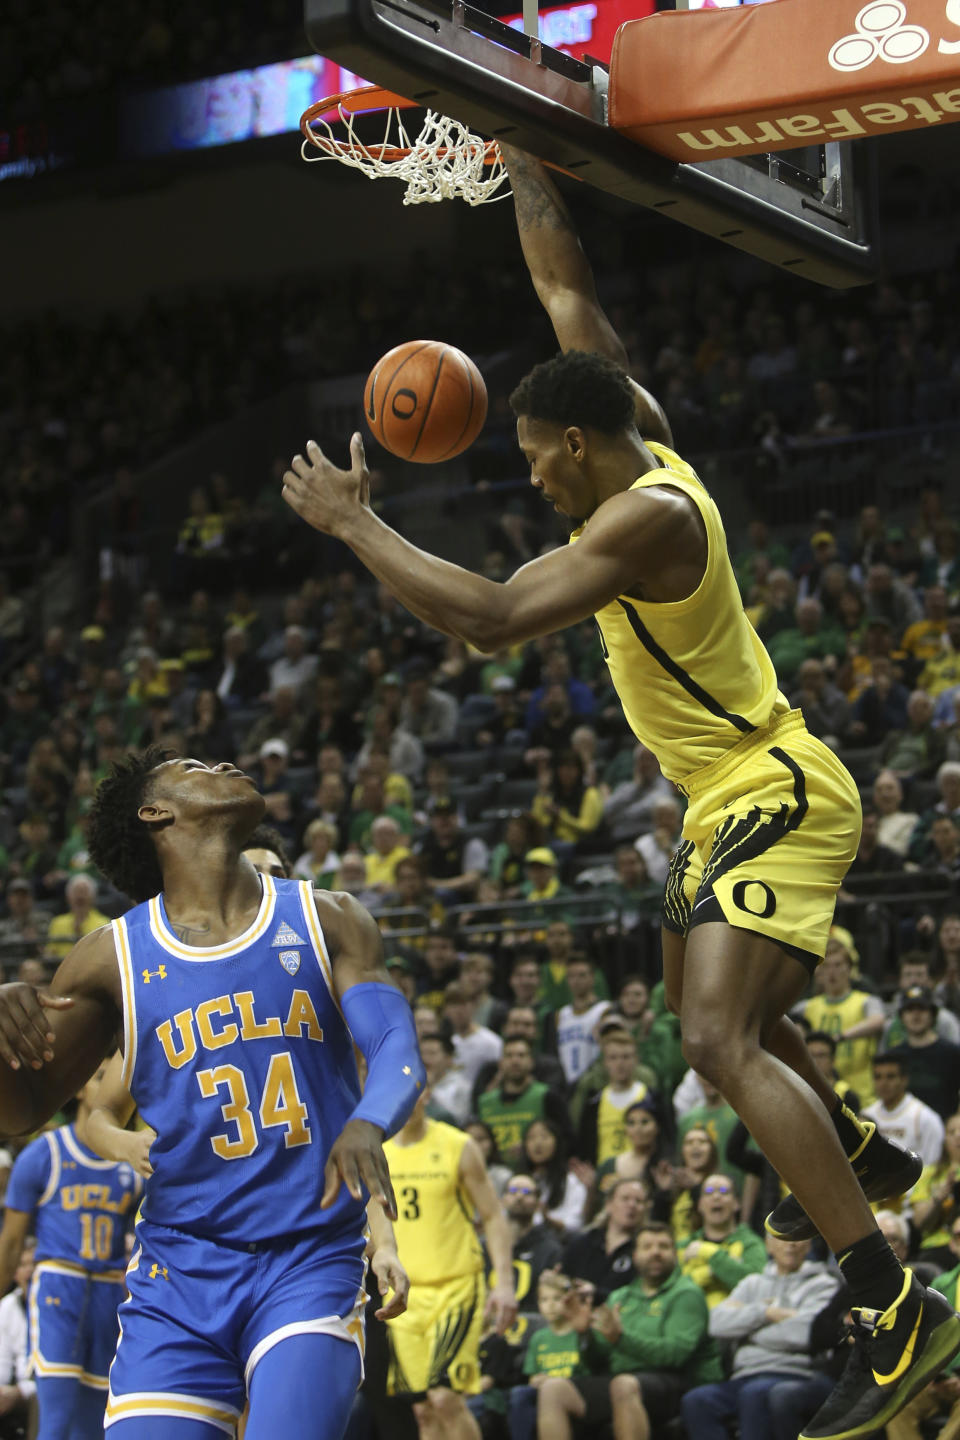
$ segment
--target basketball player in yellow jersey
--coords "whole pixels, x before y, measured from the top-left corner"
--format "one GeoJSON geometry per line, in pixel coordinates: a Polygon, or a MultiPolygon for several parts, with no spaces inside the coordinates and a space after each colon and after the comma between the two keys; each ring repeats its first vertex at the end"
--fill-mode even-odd
{"type": "Polygon", "coordinates": [[[503,1334],[515,1319],[511,1233],[477,1145],[465,1132],[426,1116],[427,1091],[423,1093],[405,1127],[384,1147],[399,1207],[395,1228],[398,1253],[412,1283],[406,1312],[388,1325],[391,1357],[387,1391],[414,1399],[414,1411],[423,1440],[479,1440],[480,1429],[461,1397],[480,1392],[479,1342],[489,1323],[503,1334]],[[486,1294],[483,1257],[473,1218],[479,1216],[493,1269],[506,1280],[486,1294]]]}
{"type": "Polygon", "coordinates": [[[810,734],[778,689],[773,665],[743,612],[718,510],[691,467],[673,449],[670,427],[660,405],[629,378],[627,353],[598,303],[593,278],[560,195],[540,163],[505,148],[524,258],[564,353],[531,372],[510,398],[532,485],[573,524],[572,547],[540,555],[501,585],[416,549],[373,514],[360,435],[352,437],[350,471],[338,470],[312,441],[284,475],[284,498],[310,525],[343,540],[407,609],[439,630],[488,653],[596,617],[607,663],[631,727],[689,799],[683,835],[671,867],[664,905],[664,968],[668,1004],[680,1014],[685,1058],[723,1093],[791,1190],[767,1221],[772,1232],[790,1240],[819,1230],[835,1252],[850,1291],[859,1342],[843,1378],[804,1432],[804,1440],[852,1440],[878,1430],[960,1350],[960,1321],[946,1301],[905,1272],[877,1228],[868,1200],[904,1192],[919,1175],[919,1162],[846,1111],[815,1066],[788,1014],[824,953],[837,890],[857,847],[861,814],[856,787],[836,756],[810,734]]]}

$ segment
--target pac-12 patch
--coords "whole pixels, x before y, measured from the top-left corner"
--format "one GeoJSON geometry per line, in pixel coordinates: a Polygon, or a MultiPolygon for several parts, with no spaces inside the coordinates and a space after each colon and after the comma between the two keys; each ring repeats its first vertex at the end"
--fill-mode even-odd
{"type": "Polygon", "coordinates": [[[299,951],[295,950],[285,950],[280,952],[278,959],[287,973],[292,976],[296,974],[301,964],[301,957],[299,951]]]}

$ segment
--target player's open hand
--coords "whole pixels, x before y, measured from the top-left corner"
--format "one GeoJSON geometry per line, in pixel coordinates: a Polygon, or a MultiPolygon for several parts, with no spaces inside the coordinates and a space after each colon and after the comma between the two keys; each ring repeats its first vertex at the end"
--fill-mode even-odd
{"type": "Polygon", "coordinates": [[[487,1298],[484,1314],[485,1321],[493,1325],[497,1334],[504,1335],[516,1318],[518,1308],[515,1293],[511,1287],[498,1285],[491,1289],[487,1298]]]}
{"type": "Polygon", "coordinates": [[[72,1008],[75,1000],[66,996],[53,996],[24,982],[13,982],[0,986],[0,1058],[16,1071],[26,1064],[37,1070],[54,1059],[53,1046],[55,1037],[44,1010],[72,1008]]]}
{"type": "Polygon", "coordinates": [[[149,1158],[150,1147],[157,1137],[155,1131],[147,1125],[139,1130],[129,1133],[129,1146],[127,1156],[128,1162],[137,1173],[144,1178],[150,1178],[153,1174],[153,1167],[149,1158]]]}
{"type": "Polygon", "coordinates": [[[393,1221],[397,1218],[396,1202],[387,1162],[382,1146],[382,1132],[379,1127],[365,1120],[349,1120],[330,1151],[324,1174],[324,1189],[320,1208],[328,1208],[335,1203],[342,1183],[356,1200],[362,1200],[362,1185],[366,1186],[371,1197],[380,1203],[386,1215],[393,1221]]]}
{"type": "Polygon", "coordinates": [[[396,1250],[389,1247],[380,1247],[375,1250],[371,1259],[371,1267],[377,1278],[379,1293],[383,1301],[392,1290],[392,1297],[375,1312],[375,1316],[378,1320],[385,1321],[395,1318],[406,1311],[410,1285],[409,1278],[397,1255],[396,1250]]]}
{"type": "Polygon", "coordinates": [[[361,510],[369,508],[369,472],[366,465],[362,437],[356,432],[350,442],[351,469],[341,471],[327,459],[315,441],[308,441],[305,456],[297,454],[291,463],[291,468],[284,473],[282,495],[287,504],[311,526],[326,534],[342,537],[344,531],[361,510]]]}

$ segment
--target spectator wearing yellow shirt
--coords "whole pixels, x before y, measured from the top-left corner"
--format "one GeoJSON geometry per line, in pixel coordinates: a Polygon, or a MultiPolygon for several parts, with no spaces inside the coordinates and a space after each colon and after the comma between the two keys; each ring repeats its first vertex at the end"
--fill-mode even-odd
{"type": "Polygon", "coordinates": [[[904,632],[899,647],[918,662],[930,661],[941,654],[947,629],[948,596],[946,591],[941,585],[932,585],[924,591],[924,617],[909,625],[904,632]]]}
{"type": "Polygon", "coordinates": [[[394,888],[396,867],[399,861],[408,857],[411,853],[404,841],[398,823],[389,815],[382,815],[373,820],[370,833],[372,848],[365,856],[367,887],[386,893],[394,888]]]}
{"type": "Polygon", "coordinates": [[[935,655],[927,660],[918,683],[934,700],[945,692],[960,684],[960,610],[951,614],[947,620],[945,637],[935,655]]]}
{"type": "Polygon", "coordinates": [[[153,698],[166,698],[170,692],[166,673],[160,667],[156,653],[151,647],[143,646],[137,651],[136,670],[127,692],[129,698],[143,705],[153,698]]]}
{"type": "Polygon", "coordinates": [[[531,813],[551,842],[572,846],[581,844],[597,830],[603,817],[603,800],[598,787],[586,783],[583,762],[576,752],[568,750],[560,753],[553,764],[544,766],[540,775],[540,788],[532,803],[531,813]]]}
{"type": "Polygon", "coordinates": [[[883,1004],[876,996],[855,988],[852,977],[857,954],[851,934],[835,925],[830,932],[825,957],[815,972],[815,980],[821,992],[800,1005],[800,1012],[812,1030],[825,1032],[837,1041],[834,1064],[837,1075],[856,1091],[863,1105],[874,1099],[873,1076],[873,1061],[886,1020],[883,1004]]]}
{"type": "Polygon", "coordinates": [[[102,926],[109,924],[109,918],[94,907],[97,894],[97,884],[88,874],[76,874],[66,883],[65,892],[68,910],[53,917],[48,930],[45,954],[48,959],[62,960],[79,940],[102,926]]]}

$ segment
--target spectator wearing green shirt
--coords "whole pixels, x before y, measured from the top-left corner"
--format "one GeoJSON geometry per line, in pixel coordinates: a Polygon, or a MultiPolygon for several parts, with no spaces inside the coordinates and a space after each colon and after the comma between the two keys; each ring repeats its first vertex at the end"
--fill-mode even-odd
{"type": "Polygon", "coordinates": [[[617,1440],[649,1440],[652,1426],[658,1430],[679,1414],[682,1395],[689,1384],[703,1384],[723,1378],[719,1357],[708,1333],[708,1310],[701,1290],[681,1275],[669,1225],[646,1221],[637,1233],[634,1252],[635,1281],[612,1292],[606,1305],[594,1308],[591,1296],[579,1289],[570,1308],[572,1326],[586,1336],[584,1351],[593,1375],[546,1379],[539,1389],[538,1432],[555,1440],[571,1440],[573,1419],[584,1420],[592,1434],[611,1419],[617,1440]]]}
{"type": "Polygon", "coordinates": [[[681,1253],[682,1272],[700,1287],[710,1308],[728,1296],[738,1283],[748,1275],[761,1272],[768,1261],[764,1243],[748,1225],[737,1222],[739,1204],[733,1179],[728,1174],[714,1173],[706,1178],[701,1188],[698,1207],[703,1226],[696,1231],[681,1253]]]}
{"type": "Polygon", "coordinates": [[[736,1112],[727,1104],[719,1090],[703,1077],[699,1076],[706,1102],[685,1112],[678,1124],[678,1139],[681,1143],[689,1128],[700,1127],[706,1129],[717,1149],[721,1169],[731,1171],[739,1192],[743,1181],[743,1172],[727,1164],[726,1150],[730,1137],[738,1122],[736,1112]]]}
{"type": "MultiPolygon", "coordinates": [[[[935,1418],[946,1417],[946,1424],[935,1432],[940,1440],[957,1440],[960,1435],[960,1354],[946,1366],[936,1380],[923,1389],[886,1427],[887,1440],[912,1440],[921,1433],[928,1433],[924,1422],[935,1418]]],[[[932,1288],[943,1294],[955,1309],[960,1301],[957,1291],[960,1278],[960,1215],[956,1215],[949,1229],[949,1248],[957,1264],[932,1282],[932,1288]]]]}
{"type": "Polygon", "coordinates": [[[523,1358],[522,1371],[527,1383],[513,1387],[509,1393],[509,1428],[511,1440],[534,1440],[537,1427],[537,1404],[538,1392],[549,1378],[569,1379],[574,1376],[588,1374],[589,1370],[581,1352],[584,1344],[582,1333],[572,1327],[568,1300],[573,1298],[572,1282],[569,1277],[555,1271],[547,1271],[540,1278],[537,1289],[537,1308],[545,1324],[530,1335],[523,1358]]]}
{"type": "Polygon", "coordinates": [[[505,1042],[501,1058],[501,1082],[497,1087],[480,1095],[478,1107],[480,1118],[492,1128],[499,1151],[505,1162],[516,1165],[522,1158],[524,1133],[533,1120],[552,1119],[563,1132],[567,1125],[566,1107],[561,1098],[548,1089],[547,1085],[533,1079],[534,1063],[533,1047],[528,1039],[518,1036],[505,1042]]]}
{"type": "MultiPolygon", "coordinates": [[[[575,934],[569,921],[561,918],[553,918],[547,924],[544,939],[547,954],[546,961],[540,970],[540,990],[537,998],[540,1004],[550,1011],[556,1012],[574,1000],[567,978],[567,965],[575,953],[575,934]]],[[[610,998],[607,984],[603,973],[594,967],[593,976],[593,989],[596,1000],[606,1000],[610,998]]]]}
{"type": "Polygon", "coordinates": [[[797,603],[795,611],[795,625],[779,631],[767,641],[767,648],[782,685],[792,683],[804,660],[810,658],[840,662],[846,654],[846,638],[842,630],[824,619],[823,608],[817,598],[809,597],[797,603]]]}

